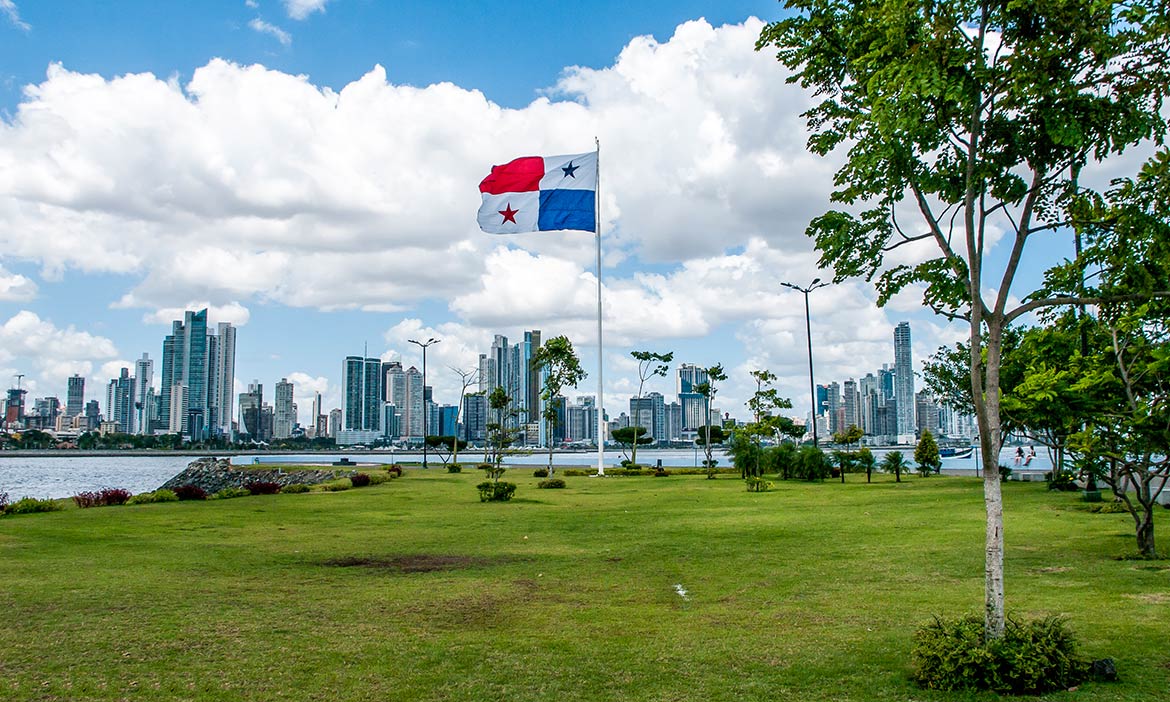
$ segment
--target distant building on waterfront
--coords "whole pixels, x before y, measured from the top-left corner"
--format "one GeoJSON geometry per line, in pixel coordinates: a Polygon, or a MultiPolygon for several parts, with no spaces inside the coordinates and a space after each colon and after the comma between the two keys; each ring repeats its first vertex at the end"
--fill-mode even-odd
{"type": "Polygon", "coordinates": [[[67,397],[65,414],[70,417],[75,417],[83,413],[85,401],[85,377],[75,374],[67,380],[67,397]]]}
{"type": "Polygon", "coordinates": [[[294,399],[294,385],[285,378],[275,384],[274,401],[273,439],[286,439],[292,436],[293,430],[296,423],[294,399]]]}
{"type": "Polygon", "coordinates": [[[916,432],[915,409],[916,411],[910,322],[899,322],[894,331],[894,378],[897,421],[898,443],[912,443],[916,432]]]}
{"type": "Polygon", "coordinates": [[[236,335],[234,327],[225,321],[218,325],[218,335],[208,333],[208,309],[198,311],[185,311],[183,321],[175,320],[172,324],[172,333],[164,338],[162,358],[159,419],[173,431],[177,428],[188,437],[199,438],[231,432],[231,396],[234,378],[236,335]],[[178,394],[174,390],[175,386],[183,386],[186,399],[185,406],[178,406],[174,401],[178,394]]]}

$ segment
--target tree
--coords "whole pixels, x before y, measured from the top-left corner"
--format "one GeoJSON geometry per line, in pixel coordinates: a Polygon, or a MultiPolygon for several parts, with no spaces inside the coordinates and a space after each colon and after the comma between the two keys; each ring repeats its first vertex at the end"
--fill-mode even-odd
{"type": "Polygon", "coordinates": [[[861,447],[857,453],[857,464],[866,471],[867,483],[871,483],[872,471],[876,464],[876,461],[871,450],[867,447],[861,447]]]}
{"type": "MultiPolygon", "coordinates": [[[[894,473],[896,482],[900,482],[900,477],[902,473],[908,466],[901,452],[895,451],[886,454],[881,464],[883,470],[888,473],[894,473]]],[[[998,470],[995,477],[998,481],[998,470]]]]}
{"type": "Polygon", "coordinates": [[[706,416],[705,427],[705,439],[702,444],[705,451],[705,465],[708,470],[707,479],[714,479],[715,475],[714,463],[712,459],[712,427],[710,423],[710,406],[717,392],[716,383],[724,381],[727,377],[721,364],[717,364],[705,369],[707,380],[694,386],[694,391],[705,398],[705,412],[706,416]]]}
{"type": "Polygon", "coordinates": [[[489,407],[493,413],[494,421],[487,424],[488,440],[485,445],[485,450],[490,450],[490,462],[498,469],[502,460],[503,454],[507,447],[515,440],[516,430],[507,428],[506,419],[510,416],[516,416],[515,410],[509,410],[508,407],[511,402],[511,398],[502,386],[497,386],[490,394],[488,400],[489,407]]]}
{"type": "Polygon", "coordinates": [[[1160,108],[1170,82],[1170,63],[1165,48],[1170,9],[1163,0],[1024,3],[999,0],[871,0],[844,4],[835,0],[787,0],[795,15],[764,28],[756,48],[776,47],[779,60],[794,73],[788,80],[812,91],[818,101],[805,115],[810,131],[809,150],[821,155],[848,149],[831,198],[851,209],[828,212],[814,219],[807,230],[837,281],[858,275],[877,282],[879,305],[910,284],[922,284],[924,303],[947,318],[967,321],[972,396],[983,450],[986,521],[985,564],[985,632],[989,641],[1004,636],[1002,495],[996,466],[1002,439],[999,375],[1004,331],[1022,315],[1049,306],[1093,302],[1078,295],[1028,295],[1012,289],[1027,246],[1037,235],[1065,232],[1077,197],[1085,192],[1078,175],[1085,165],[1167,132],[1160,108]],[[886,252],[918,242],[931,243],[936,255],[915,265],[886,265],[886,252]],[[1003,256],[991,257],[992,231],[1003,231],[1003,256]],[[918,225],[903,228],[908,216],[918,225]]]}
{"type": "MultiPolygon", "coordinates": [[[[467,390],[473,385],[479,383],[479,373],[478,369],[466,370],[451,367],[449,368],[461,377],[460,386],[461,388],[459,402],[457,406],[456,423],[456,427],[458,427],[463,413],[465,397],[468,395],[467,390]]],[[[458,452],[461,444],[457,441],[454,445],[452,464],[458,464],[458,452]]],[[[464,440],[463,445],[468,445],[464,440]]]]}
{"type": "MultiPolygon", "coordinates": [[[[661,354],[655,352],[635,350],[631,352],[631,356],[638,361],[638,371],[639,383],[637,397],[641,399],[645,381],[653,377],[665,377],[669,371],[669,364],[673,359],[673,351],[661,354]]],[[[634,442],[631,447],[632,456],[630,460],[633,464],[637,465],[636,456],[638,442],[634,442]]],[[[632,421],[639,422],[639,417],[632,417],[632,421]]],[[[660,440],[664,437],[653,437],[653,440],[660,440]]]]}
{"type": "Polygon", "coordinates": [[[721,444],[726,440],[726,436],[721,426],[715,425],[708,425],[697,429],[695,443],[704,448],[704,453],[705,457],[703,465],[707,470],[707,479],[715,479],[715,467],[717,462],[711,457],[713,445],[721,444]]]}
{"type": "Polygon", "coordinates": [[[560,396],[564,388],[577,386],[587,375],[569,339],[562,335],[547,340],[533,355],[531,364],[544,375],[541,394],[543,402],[542,418],[546,421],[546,434],[548,438],[548,466],[549,476],[553,475],[553,433],[560,419],[554,399],[560,396]]]}
{"type": "Polygon", "coordinates": [[[932,473],[937,473],[941,468],[941,459],[938,445],[932,433],[925,428],[915,448],[914,459],[918,465],[919,472],[922,477],[927,477],[932,473]]]}
{"type": "Polygon", "coordinates": [[[753,413],[754,421],[745,426],[743,431],[754,440],[754,452],[739,451],[744,458],[736,462],[741,466],[741,478],[761,475],[759,461],[763,454],[762,447],[762,436],[776,436],[780,429],[780,417],[773,415],[776,410],[789,408],[793,405],[789,399],[780,397],[776,388],[770,387],[778,377],[773,373],[765,369],[751,371],[751,375],[756,382],[757,387],[756,391],[746,404],[753,413]]]}
{"type": "Polygon", "coordinates": [[[443,464],[447,464],[448,459],[457,454],[458,450],[467,446],[467,442],[454,436],[448,435],[429,435],[425,437],[425,442],[428,447],[435,450],[439,456],[443,464]]]}
{"type": "MultiPolygon", "coordinates": [[[[653,438],[645,435],[649,432],[645,427],[637,426],[620,427],[613,431],[611,435],[612,439],[621,446],[624,454],[626,448],[636,449],[636,445],[647,445],[654,442],[653,438]]],[[[637,464],[631,459],[629,459],[632,466],[636,468],[637,464]]]]}

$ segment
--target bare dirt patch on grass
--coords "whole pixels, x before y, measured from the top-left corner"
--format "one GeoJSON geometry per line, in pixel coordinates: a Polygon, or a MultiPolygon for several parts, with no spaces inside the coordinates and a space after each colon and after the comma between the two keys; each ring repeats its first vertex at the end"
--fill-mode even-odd
{"type": "Polygon", "coordinates": [[[405,573],[421,573],[449,571],[501,564],[507,561],[499,558],[493,559],[489,558],[447,554],[411,554],[407,555],[383,556],[352,556],[326,560],[323,565],[335,567],[354,567],[405,573]]]}

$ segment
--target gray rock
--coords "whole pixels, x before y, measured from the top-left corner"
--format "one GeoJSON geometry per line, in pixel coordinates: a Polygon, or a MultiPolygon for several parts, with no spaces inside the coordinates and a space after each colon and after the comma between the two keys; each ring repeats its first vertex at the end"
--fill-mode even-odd
{"type": "Polygon", "coordinates": [[[301,483],[313,485],[352,475],[349,471],[341,472],[329,470],[308,470],[286,471],[275,469],[257,469],[250,467],[233,466],[228,458],[218,459],[214,457],[203,457],[191,462],[188,467],[164,483],[160,488],[172,490],[184,485],[194,485],[199,487],[210,495],[228,487],[245,487],[252,482],[272,482],[284,486],[301,483]]]}

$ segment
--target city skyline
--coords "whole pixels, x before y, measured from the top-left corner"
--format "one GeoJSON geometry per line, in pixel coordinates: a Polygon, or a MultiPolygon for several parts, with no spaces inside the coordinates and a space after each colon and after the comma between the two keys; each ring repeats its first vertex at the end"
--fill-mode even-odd
{"type": "MultiPolygon", "coordinates": [[[[467,6],[399,17],[404,10],[338,0],[297,17],[280,1],[210,3],[149,16],[140,2],[124,4],[125,22],[18,0],[20,25],[0,17],[0,135],[0,374],[7,385],[19,373],[32,395],[64,397],[73,372],[102,384],[151,348],[184,310],[209,308],[208,326],[226,322],[267,344],[245,344],[236,358],[232,398],[257,378],[271,390],[281,377],[292,383],[302,424],[318,392],[327,408],[344,406],[337,362],[368,344],[370,356],[411,366],[421,361],[409,338],[443,338],[430,353],[436,395],[452,397],[458,381],[448,367],[470,368],[495,333],[515,339],[532,327],[569,336],[591,375],[579,392],[597,392],[593,237],[581,234],[486,236],[477,231],[478,183],[491,166],[524,155],[580,152],[600,138],[606,341],[604,404],[627,408],[634,385],[630,349],[668,350],[700,366],[722,363],[730,373],[719,404],[739,415],[753,388],[748,371],[768,367],[800,416],[809,410],[802,299],[778,284],[830,278],[803,232],[809,218],[827,208],[834,162],[806,154],[802,96],[771,55],[753,50],[761,21],[780,15],[777,2],[649,3],[606,11],[595,42],[573,42],[561,7],[531,17],[545,51],[525,46],[526,62],[502,50],[456,51],[449,42],[480,46],[473,24],[448,21],[467,6]],[[170,47],[157,46],[167,19],[194,29],[170,47]],[[124,50],[103,52],[80,40],[93,26],[124,50]],[[257,19],[290,35],[287,42],[252,25],[257,19]],[[344,41],[365,31],[380,32],[378,40],[344,41]]],[[[888,362],[889,329],[900,320],[912,322],[915,364],[965,332],[924,310],[913,290],[879,310],[871,285],[854,279],[810,294],[816,377],[841,379],[888,362]]],[[[1084,182],[1103,182],[1141,159],[1139,148],[1123,160],[1084,170],[1084,182]]],[[[1035,243],[1059,255],[1072,249],[1055,234],[1035,243]]],[[[891,263],[915,263],[923,250],[907,245],[891,263]]],[[[1020,290],[1042,275],[1025,261],[1020,290]]],[[[670,395],[670,385],[652,382],[645,390],[670,395]]]]}

